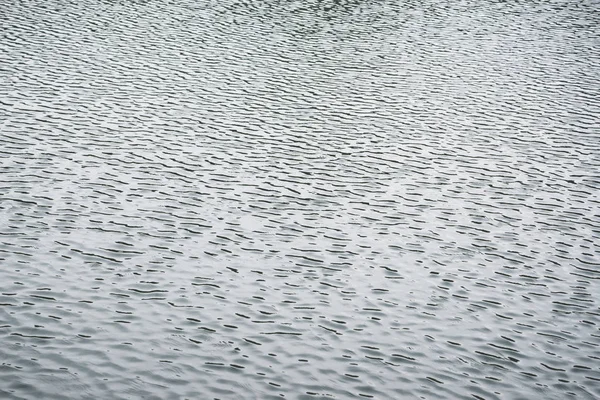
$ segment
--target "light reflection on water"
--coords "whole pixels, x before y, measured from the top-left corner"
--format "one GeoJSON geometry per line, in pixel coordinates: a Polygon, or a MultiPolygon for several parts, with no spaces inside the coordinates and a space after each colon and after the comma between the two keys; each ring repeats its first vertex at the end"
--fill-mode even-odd
{"type": "Polygon", "coordinates": [[[596,2],[437,2],[311,1],[187,2],[86,0],[81,2],[5,2],[0,77],[0,392],[2,398],[355,398],[594,398],[600,396],[599,268],[600,96],[598,9],[596,2]]]}

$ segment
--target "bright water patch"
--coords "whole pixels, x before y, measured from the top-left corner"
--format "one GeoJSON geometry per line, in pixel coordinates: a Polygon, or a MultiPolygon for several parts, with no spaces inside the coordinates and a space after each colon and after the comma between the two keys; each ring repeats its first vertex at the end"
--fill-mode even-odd
{"type": "Polygon", "coordinates": [[[0,0],[0,96],[0,398],[46,398],[175,399],[363,398],[591,399],[600,397],[600,5],[595,1],[459,2],[413,1],[34,1],[0,0]]]}

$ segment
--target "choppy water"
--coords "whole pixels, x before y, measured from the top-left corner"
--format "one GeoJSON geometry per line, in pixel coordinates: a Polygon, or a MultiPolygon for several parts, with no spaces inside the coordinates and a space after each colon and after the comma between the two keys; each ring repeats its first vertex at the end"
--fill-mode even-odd
{"type": "Polygon", "coordinates": [[[375,398],[590,399],[600,397],[600,3],[596,1],[334,1],[328,0],[192,1],[0,0],[0,399],[46,398],[163,399],[375,398]]]}

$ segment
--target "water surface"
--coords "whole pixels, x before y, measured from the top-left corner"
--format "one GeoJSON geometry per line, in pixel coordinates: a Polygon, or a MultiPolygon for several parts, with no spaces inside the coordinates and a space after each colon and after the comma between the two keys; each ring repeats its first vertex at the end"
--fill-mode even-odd
{"type": "Polygon", "coordinates": [[[329,399],[366,398],[389,399],[591,399],[600,397],[600,5],[595,1],[338,1],[322,0],[198,1],[0,0],[0,398],[5,399],[178,399],[329,399]]]}

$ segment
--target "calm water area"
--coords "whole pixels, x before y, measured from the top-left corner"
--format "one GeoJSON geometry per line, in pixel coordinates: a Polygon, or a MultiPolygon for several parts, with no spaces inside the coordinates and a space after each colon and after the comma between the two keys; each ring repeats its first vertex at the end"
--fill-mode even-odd
{"type": "Polygon", "coordinates": [[[600,1],[361,0],[0,0],[0,399],[557,399],[600,399],[600,1]]]}

